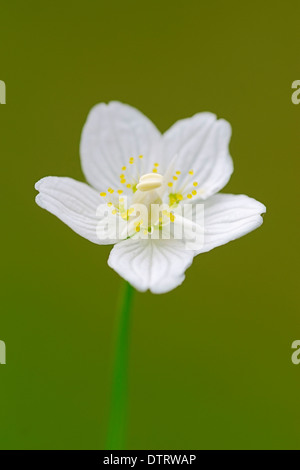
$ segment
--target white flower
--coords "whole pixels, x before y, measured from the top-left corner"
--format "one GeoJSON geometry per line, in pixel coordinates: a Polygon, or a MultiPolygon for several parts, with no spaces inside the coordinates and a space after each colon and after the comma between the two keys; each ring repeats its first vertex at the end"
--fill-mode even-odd
{"type": "Polygon", "coordinates": [[[35,185],[39,193],[36,198],[37,204],[54,214],[81,236],[97,244],[115,244],[108,259],[108,265],[140,291],[149,290],[154,293],[165,293],[180,285],[185,277],[185,271],[191,264],[195,256],[238,238],[259,227],[263,221],[261,215],[266,210],[263,204],[244,195],[217,194],[227,183],[234,169],[228,148],[231,135],[231,126],[223,119],[218,120],[212,113],[199,113],[190,118],[177,121],[163,136],[151,121],[135,108],[118,102],[111,102],[107,104],[99,104],[92,109],[83,130],[80,147],[82,168],[89,185],[64,177],[45,177],[35,185]],[[188,203],[193,210],[199,203],[204,204],[204,225],[196,218],[192,225],[204,233],[204,239],[187,246],[185,239],[168,238],[153,239],[152,233],[162,233],[164,222],[168,226],[176,223],[173,211],[188,203]],[[142,202],[149,209],[153,203],[167,203],[171,207],[157,223],[142,220],[123,206],[125,199],[129,204],[142,202]],[[130,227],[127,234],[112,241],[110,232],[103,229],[108,219],[108,210],[120,221],[130,227]],[[107,237],[99,236],[102,228],[107,237]]]}

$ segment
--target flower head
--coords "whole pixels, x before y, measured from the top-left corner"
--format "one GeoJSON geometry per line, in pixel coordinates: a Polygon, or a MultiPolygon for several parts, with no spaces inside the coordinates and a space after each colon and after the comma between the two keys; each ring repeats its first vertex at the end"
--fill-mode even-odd
{"type": "Polygon", "coordinates": [[[178,121],[165,134],[161,134],[150,120],[133,107],[117,102],[111,102],[107,105],[102,103],[92,109],[83,130],[80,147],[82,168],[89,185],[69,178],[47,177],[40,180],[35,186],[39,193],[36,198],[37,204],[54,214],[80,235],[97,244],[114,244],[108,260],[108,265],[140,291],[149,289],[154,293],[165,293],[180,285],[185,277],[185,271],[191,264],[195,256],[240,237],[260,226],[262,222],[261,214],[265,212],[265,206],[257,201],[244,195],[217,194],[227,183],[234,169],[228,148],[231,135],[231,126],[223,119],[218,120],[212,113],[199,113],[190,118],[178,121]]]}

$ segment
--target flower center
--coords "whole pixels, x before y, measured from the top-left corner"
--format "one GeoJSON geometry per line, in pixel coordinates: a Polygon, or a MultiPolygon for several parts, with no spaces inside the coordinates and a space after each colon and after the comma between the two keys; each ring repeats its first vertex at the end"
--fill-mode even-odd
{"type": "Polygon", "coordinates": [[[152,173],[144,173],[143,156],[141,155],[136,159],[130,156],[129,163],[129,167],[123,166],[120,176],[120,187],[130,189],[132,193],[129,197],[129,202],[122,189],[107,188],[107,192],[100,192],[110,210],[112,215],[119,217],[127,224],[128,234],[129,237],[138,232],[148,235],[160,230],[174,222],[176,217],[175,214],[180,203],[191,199],[202,192],[198,187],[198,182],[193,179],[194,171],[190,170],[182,175],[181,171],[168,171],[163,175],[158,173],[159,163],[153,163],[152,173]]]}

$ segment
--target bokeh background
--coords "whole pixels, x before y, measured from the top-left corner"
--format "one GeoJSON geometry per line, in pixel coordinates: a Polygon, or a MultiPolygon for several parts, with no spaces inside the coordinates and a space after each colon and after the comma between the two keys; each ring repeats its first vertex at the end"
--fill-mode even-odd
{"type": "Polygon", "coordinates": [[[82,127],[90,108],[100,101],[119,100],[140,108],[163,132],[175,121],[201,111],[211,111],[230,121],[233,127],[231,150],[236,170],[225,192],[249,194],[267,205],[264,226],[244,238],[199,256],[188,271],[184,285],[167,295],[137,294],[134,303],[130,358],[130,393],[127,449],[300,449],[299,420],[300,367],[291,363],[291,343],[300,337],[298,272],[300,107],[291,103],[291,83],[299,78],[299,2],[213,0],[97,1],[3,2],[1,3],[0,57],[1,77],[7,84],[7,104],[0,107],[1,201],[1,296],[0,339],[7,343],[7,365],[0,366],[0,448],[6,449],[104,449],[107,426],[117,299],[122,281],[106,264],[110,248],[96,246],[75,234],[56,218],[34,204],[34,182],[46,175],[70,176],[83,181],[78,149],[82,127]]]}

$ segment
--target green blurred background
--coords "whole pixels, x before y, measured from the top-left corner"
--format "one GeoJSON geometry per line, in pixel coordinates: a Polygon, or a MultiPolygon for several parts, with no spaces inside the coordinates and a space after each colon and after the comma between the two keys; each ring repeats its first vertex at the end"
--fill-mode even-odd
{"type": "Polygon", "coordinates": [[[136,295],[133,314],[130,366],[130,395],[127,449],[300,449],[299,421],[300,367],[291,363],[291,342],[300,338],[298,270],[299,234],[298,202],[299,191],[300,107],[291,103],[291,83],[299,78],[299,1],[240,1],[93,1],[77,2],[1,2],[0,77],[7,84],[7,104],[0,107],[0,149],[2,165],[1,197],[2,227],[0,339],[7,343],[7,365],[0,366],[0,448],[5,449],[92,449],[104,447],[107,425],[117,298],[122,281],[106,264],[110,248],[96,246],[72,232],[67,226],[35,204],[34,182],[46,175],[70,176],[83,181],[78,150],[82,126],[91,107],[101,101],[120,100],[141,109],[163,132],[175,121],[201,111],[211,111],[230,121],[233,127],[231,150],[236,170],[225,191],[250,195],[267,205],[264,226],[246,237],[197,257],[183,285],[167,295],[156,296],[149,293],[136,295]]]}

